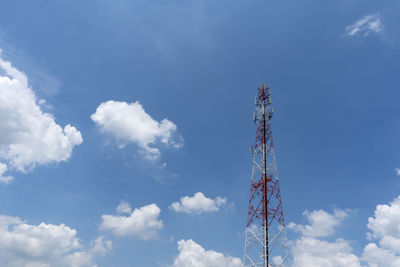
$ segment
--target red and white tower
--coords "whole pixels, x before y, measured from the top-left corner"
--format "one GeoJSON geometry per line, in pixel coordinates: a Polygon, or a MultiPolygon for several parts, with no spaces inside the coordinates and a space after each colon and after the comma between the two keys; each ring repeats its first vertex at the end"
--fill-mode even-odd
{"type": "Polygon", "coordinates": [[[273,109],[271,103],[271,89],[262,84],[257,92],[257,96],[255,100],[255,107],[254,120],[256,124],[256,135],[255,144],[251,148],[253,160],[248,216],[246,228],[246,237],[244,255],[244,266],[259,267],[284,266],[285,261],[288,256],[288,250],[286,242],[286,237],[285,226],[279,182],[276,165],[271,126],[271,120],[273,113],[273,109]]]}

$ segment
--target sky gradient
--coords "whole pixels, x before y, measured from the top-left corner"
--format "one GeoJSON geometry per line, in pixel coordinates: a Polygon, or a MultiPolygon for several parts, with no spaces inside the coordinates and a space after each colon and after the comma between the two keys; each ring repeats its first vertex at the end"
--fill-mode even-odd
{"type": "Polygon", "coordinates": [[[393,0],[285,1],[180,1],[125,1],[6,1],[2,3],[0,25],[0,266],[107,266],[238,267],[242,264],[251,172],[250,147],[255,139],[255,127],[252,118],[257,87],[263,82],[272,88],[273,119],[272,123],[276,157],[291,254],[287,267],[400,266],[400,171],[400,125],[398,100],[400,96],[399,3],[393,0]]]}

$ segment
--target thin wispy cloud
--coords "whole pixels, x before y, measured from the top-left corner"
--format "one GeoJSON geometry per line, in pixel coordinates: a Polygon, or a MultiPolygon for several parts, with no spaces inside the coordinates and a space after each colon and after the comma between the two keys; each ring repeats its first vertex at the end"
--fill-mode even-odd
{"type": "Polygon", "coordinates": [[[379,13],[378,13],[371,15],[367,15],[362,18],[351,25],[347,26],[345,30],[345,35],[350,36],[357,36],[355,35],[367,36],[373,34],[377,34],[382,32],[383,30],[383,25],[380,19],[379,13]]]}

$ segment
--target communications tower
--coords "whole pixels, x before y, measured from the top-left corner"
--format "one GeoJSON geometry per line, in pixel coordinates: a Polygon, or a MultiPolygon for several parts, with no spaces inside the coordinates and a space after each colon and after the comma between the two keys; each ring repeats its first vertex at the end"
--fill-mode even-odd
{"type": "Polygon", "coordinates": [[[255,99],[255,106],[254,121],[256,125],[256,133],[255,144],[251,148],[251,153],[253,158],[248,217],[246,227],[246,237],[244,255],[244,263],[246,267],[267,267],[278,266],[283,267],[288,254],[288,248],[286,242],[286,235],[284,218],[278,177],[275,157],[271,126],[271,119],[273,114],[273,110],[271,102],[271,89],[267,87],[262,83],[260,87],[257,91],[257,95],[255,99]]]}

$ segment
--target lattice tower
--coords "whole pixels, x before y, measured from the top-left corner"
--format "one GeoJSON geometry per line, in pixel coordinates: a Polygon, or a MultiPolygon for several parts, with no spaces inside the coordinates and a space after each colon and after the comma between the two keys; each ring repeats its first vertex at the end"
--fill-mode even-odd
{"type": "Polygon", "coordinates": [[[267,267],[278,266],[283,267],[288,256],[288,250],[286,238],[286,232],[278,176],[277,172],[273,140],[271,126],[271,119],[273,114],[273,110],[271,102],[271,89],[262,84],[257,91],[257,96],[255,100],[255,108],[254,119],[256,126],[256,137],[254,146],[250,147],[253,158],[249,206],[247,223],[246,228],[246,235],[244,255],[244,262],[245,266],[258,267],[267,267]]]}

